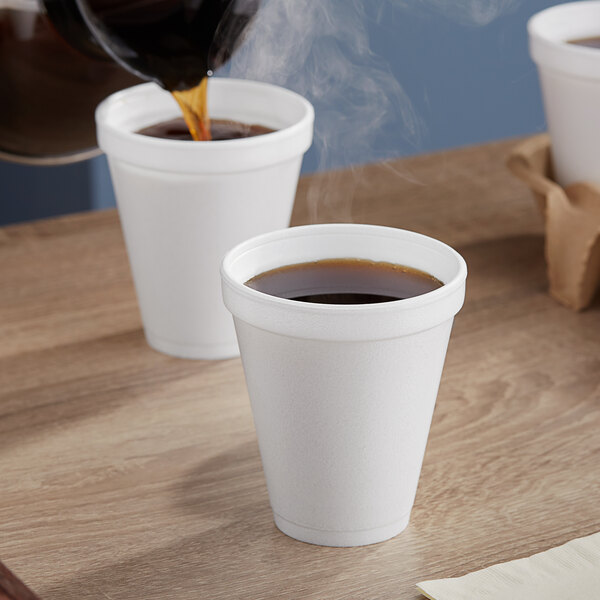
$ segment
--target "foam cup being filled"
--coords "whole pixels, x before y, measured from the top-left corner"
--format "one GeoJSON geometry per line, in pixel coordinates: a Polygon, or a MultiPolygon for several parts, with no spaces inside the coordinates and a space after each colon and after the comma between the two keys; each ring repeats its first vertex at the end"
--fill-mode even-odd
{"type": "Polygon", "coordinates": [[[223,305],[220,288],[219,266],[226,251],[248,238],[289,225],[302,158],[311,143],[314,113],[309,101],[288,90],[268,84],[243,80],[211,78],[208,89],[208,104],[211,117],[262,125],[277,131],[250,138],[203,142],[163,139],[137,134],[140,129],[181,115],[172,95],[153,84],[144,84],[118,92],[101,103],[96,112],[98,143],[107,156],[146,337],[150,346],[162,352],[184,358],[217,359],[238,355],[238,349],[231,317],[223,305]]]}

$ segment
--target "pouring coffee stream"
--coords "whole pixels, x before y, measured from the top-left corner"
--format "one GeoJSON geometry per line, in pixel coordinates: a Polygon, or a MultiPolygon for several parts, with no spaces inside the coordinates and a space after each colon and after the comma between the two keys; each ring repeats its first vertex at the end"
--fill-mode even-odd
{"type": "Polygon", "coordinates": [[[210,131],[207,103],[207,86],[209,76],[229,59],[241,41],[245,30],[258,10],[260,0],[207,0],[192,2],[184,0],[77,0],[82,15],[94,36],[106,51],[121,65],[145,79],[151,79],[172,93],[180,107],[187,125],[194,140],[210,140],[210,131]]]}
{"type": "Polygon", "coordinates": [[[171,92],[182,110],[184,119],[194,141],[207,141],[211,139],[210,120],[208,115],[207,98],[208,76],[205,76],[198,85],[188,90],[176,91],[171,92]]]}

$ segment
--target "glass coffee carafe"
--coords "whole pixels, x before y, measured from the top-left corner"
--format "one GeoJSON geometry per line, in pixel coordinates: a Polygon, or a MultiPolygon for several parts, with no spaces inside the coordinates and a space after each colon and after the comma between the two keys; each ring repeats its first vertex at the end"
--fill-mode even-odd
{"type": "Polygon", "coordinates": [[[93,110],[100,101],[115,91],[138,83],[140,78],[153,80],[174,93],[185,111],[187,90],[197,85],[230,57],[259,6],[258,0],[0,0],[0,158],[32,164],[59,164],[91,157],[97,153],[93,110]]]}
{"type": "Polygon", "coordinates": [[[105,53],[89,31],[78,10],[75,0],[0,0],[0,159],[32,164],[62,164],[91,157],[99,153],[96,147],[94,116],[95,107],[103,98],[117,90],[139,83],[140,79],[120,67],[105,53]]]}

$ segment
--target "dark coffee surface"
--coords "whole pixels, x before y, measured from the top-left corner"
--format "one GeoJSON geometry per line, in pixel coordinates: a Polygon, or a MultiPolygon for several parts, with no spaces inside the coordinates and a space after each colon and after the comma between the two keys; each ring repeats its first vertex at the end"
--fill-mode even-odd
{"type": "Polygon", "coordinates": [[[241,40],[242,34],[258,9],[260,0],[196,0],[192,1],[172,0],[82,0],[80,6],[97,39],[119,61],[145,78],[154,80],[170,91],[190,89],[197,85],[204,77],[227,61],[241,40]]]}
{"type": "MultiPolygon", "coordinates": [[[[213,141],[244,138],[257,136],[273,132],[275,130],[256,124],[247,124],[235,121],[227,120],[214,119],[210,121],[210,128],[213,141]]],[[[137,133],[153,137],[176,140],[192,141],[192,137],[186,124],[182,117],[166,121],[141,129],[137,133]]]]}
{"type": "Polygon", "coordinates": [[[600,49],[600,36],[593,37],[584,38],[569,40],[568,43],[576,45],[588,47],[593,48],[600,49]]]}
{"type": "Polygon", "coordinates": [[[267,294],[283,298],[306,302],[330,304],[368,304],[386,302],[404,299],[417,296],[437,289],[444,284],[430,274],[408,267],[385,262],[374,262],[367,260],[348,258],[323,260],[286,266],[260,274],[246,282],[247,286],[267,294]]]}

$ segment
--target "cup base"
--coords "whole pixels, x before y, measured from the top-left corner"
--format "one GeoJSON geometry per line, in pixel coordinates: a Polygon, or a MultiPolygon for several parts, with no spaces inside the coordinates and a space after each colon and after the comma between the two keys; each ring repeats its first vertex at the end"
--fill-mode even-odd
{"type": "Polygon", "coordinates": [[[177,343],[157,336],[146,330],[145,335],[147,342],[154,350],[177,358],[207,360],[215,360],[233,358],[239,356],[239,348],[237,342],[221,344],[210,344],[190,345],[177,343]]]}
{"type": "Polygon", "coordinates": [[[274,520],[278,529],[288,536],[300,541],[317,545],[335,547],[347,547],[369,545],[387,540],[401,533],[408,526],[410,514],[391,524],[373,529],[353,531],[338,531],[320,530],[300,525],[290,521],[274,513],[274,520]]]}

